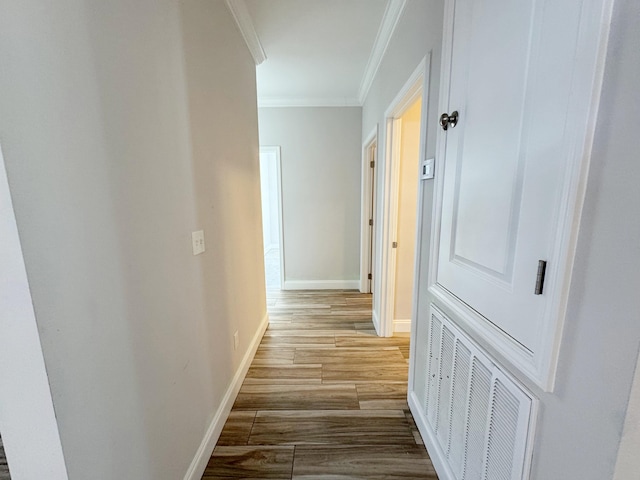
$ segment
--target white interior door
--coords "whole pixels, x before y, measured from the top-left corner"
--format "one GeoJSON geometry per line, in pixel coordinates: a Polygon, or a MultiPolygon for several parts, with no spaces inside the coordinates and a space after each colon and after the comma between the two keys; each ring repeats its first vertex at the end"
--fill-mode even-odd
{"type": "Polygon", "coordinates": [[[539,260],[548,261],[552,268],[557,268],[557,233],[563,206],[569,161],[575,139],[575,85],[592,83],[593,77],[576,78],[575,72],[583,2],[579,0],[554,0],[525,2],[456,0],[453,17],[453,34],[447,113],[459,112],[458,125],[449,124],[444,136],[446,144],[437,274],[437,283],[502,332],[531,352],[537,351],[543,332],[541,322],[549,298],[545,291],[540,295],[534,294],[539,260]]]}
{"type": "Polygon", "coordinates": [[[281,173],[280,146],[260,146],[260,167],[263,233],[263,238],[265,257],[265,277],[267,289],[282,289],[284,285],[284,254],[282,208],[281,173]]]}

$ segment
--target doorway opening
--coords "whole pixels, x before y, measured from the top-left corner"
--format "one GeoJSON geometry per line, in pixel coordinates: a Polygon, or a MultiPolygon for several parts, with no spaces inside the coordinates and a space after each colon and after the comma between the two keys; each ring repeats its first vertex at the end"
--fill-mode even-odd
{"type": "Polygon", "coordinates": [[[362,203],[361,247],[361,252],[360,293],[373,293],[374,289],[374,278],[373,271],[374,269],[375,235],[377,223],[376,216],[376,175],[377,153],[377,126],[367,137],[363,145],[362,180],[361,193],[362,191],[362,203]]]}
{"type": "Polygon", "coordinates": [[[282,212],[281,173],[280,146],[265,146],[260,148],[260,168],[262,211],[265,272],[265,284],[267,290],[282,290],[284,285],[284,252],[282,212]]]}
{"type": "Polygon", "coordinates": [[[381,230],[381,244],[378,252],[380,265],[379,284],[380,297],[378,302],[374,301],[374,316],[379,318],[378,334],[382,336],[391,336],[396,332],[410,332],[416,308],[415,282],[418,259],[420,203],[422,196],[422,185],[419,179],[420,160],[425,157],[427,99],[430,59],[428,55],[415,70],[386,111],[385,155],[381,170],[380,195],[382,215],[381,230]]]}
{"type": "Polygon", "coordinates": [[[413,297],[414,271],[416,246],[419,159],[420,131],[422,100],[420,95],[395,121],[394,126],[397,130],[395,154],[397,160],[397,208],[395,234],[396,239],[394,248],[395,252],[395,278],[393,296],[393,326],[394,332],[409,332],[411,328],[413,297]]]}

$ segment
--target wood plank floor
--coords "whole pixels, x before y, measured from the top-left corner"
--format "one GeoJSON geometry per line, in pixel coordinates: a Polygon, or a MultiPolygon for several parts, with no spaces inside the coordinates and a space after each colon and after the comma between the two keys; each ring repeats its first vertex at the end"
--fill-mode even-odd
{"type": "Polygon", "coordinates": [[[0,480],[12,480],[10,475],[6,458],[3,446],[2,439],[0,436],[0,480]]]}
{"type": "Polygon", "coordinates": [[[408,334],[386,339],[377,337],[371,319],[371,296],[351,291],[304,291],[292,292],[268,291],[268,306],[271,323],[262,341],[204,474],[203,480],[224,479],[414,479],[438,480],[406,403],[409,345],[408,334]]]}

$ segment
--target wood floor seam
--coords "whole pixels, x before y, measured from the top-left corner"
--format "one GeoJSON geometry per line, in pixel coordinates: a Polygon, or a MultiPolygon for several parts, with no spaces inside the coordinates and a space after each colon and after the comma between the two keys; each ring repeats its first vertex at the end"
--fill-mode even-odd
{"type": "Polygon", "coordinates": [[[268,308],[271,322],[259,346],[202,479],[288,479],[293,480],[332,479],[438,480],[407,404],[409,335],[382,338],[377,336],[371,319],[371,296],[352,291],[270,291],[268,295],[268,308]]]}

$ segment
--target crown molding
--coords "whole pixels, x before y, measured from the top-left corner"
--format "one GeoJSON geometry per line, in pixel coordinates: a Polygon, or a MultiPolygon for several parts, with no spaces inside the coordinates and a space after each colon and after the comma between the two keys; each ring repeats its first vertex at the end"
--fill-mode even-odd
{"type": "Polygon", "coordinates": [[[256,31],[248,9],[244,0],[224,0],[237,25],[254,60],[256,65],[259,65],[266,60],[266,55],[256,31]]]}
{"type": "Polygon", "coordinates": [[[310,98],[258,97],[258,107],[262,108],[266,107],[270,108],[283,107],[362,107],[358,98],[346,98],[342,97],[336,98],[310,98]]]}
{"type": "Polygon", "coordinates": [[[382,19],[369,59],[362,78],[358,95],[358,99],[361,105],[363,104],[374,80],[393,34],[406,4],[406,0],[389,0],[382,19]]]}

